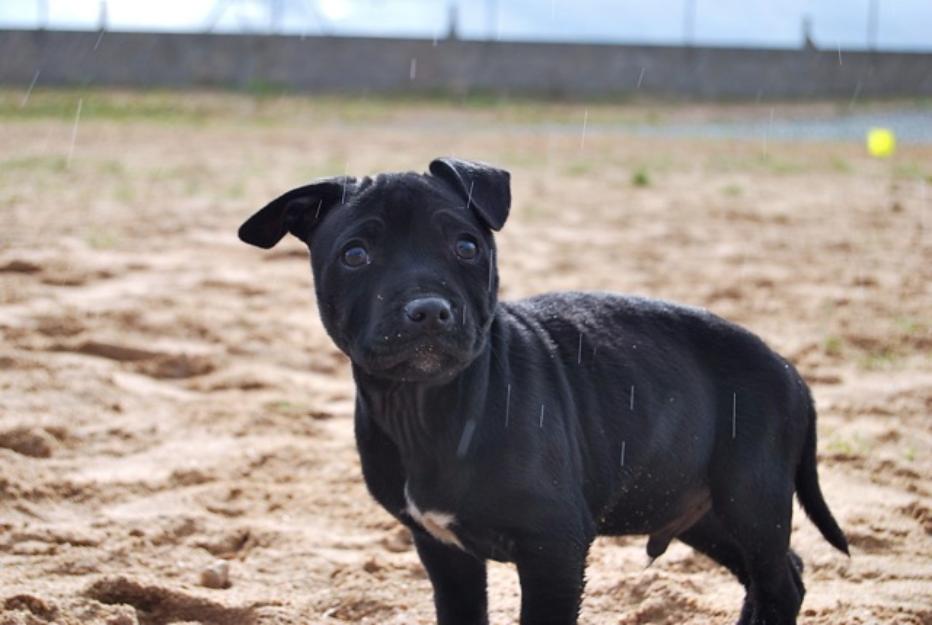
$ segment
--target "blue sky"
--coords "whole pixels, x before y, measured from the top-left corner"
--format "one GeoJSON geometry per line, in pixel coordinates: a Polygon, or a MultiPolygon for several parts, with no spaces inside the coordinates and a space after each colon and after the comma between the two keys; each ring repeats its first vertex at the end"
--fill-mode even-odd
{"type": "MultiPolygon", "coordinates": [[[[866,48],[869,0],[157,0],[106,0],[107,23],[112,30],[204,31],[215,6],[225,5],[214,30],[222,32],[267,32],[270,24],[269,6],[277,2],[280,7],[279,31],[292,33],[348,35],[435,37],[446,34],[451,5],[457,7],[459,36],[479,39],[584,41],[676,44],[684,42],[686,6],[694,6],[693,40],[698,44],[782,47],[799,47],[804,15],[811,19],[813,38],[821,48],[866,48]]],[[[883,49],[932,50],[932,0],[878,0],[877,47],[883,49]]],[[[34,27],[44,12],[49,28],[97,28],[102,0],[1,0],[0,5],[0,27],[34,27]]]]}

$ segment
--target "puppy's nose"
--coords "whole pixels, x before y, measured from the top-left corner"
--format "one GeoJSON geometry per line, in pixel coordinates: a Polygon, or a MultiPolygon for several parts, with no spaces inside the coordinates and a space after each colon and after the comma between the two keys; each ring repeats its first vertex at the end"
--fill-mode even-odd
{"type": "Polygon", "coordinates": [[[427,332],[437,332],[445,330],[452,325],[453,316],[450,302],[443,298],[437,297],[427,297],[411,300],[404,308],[405,317],[409,325],[427,332]]]}

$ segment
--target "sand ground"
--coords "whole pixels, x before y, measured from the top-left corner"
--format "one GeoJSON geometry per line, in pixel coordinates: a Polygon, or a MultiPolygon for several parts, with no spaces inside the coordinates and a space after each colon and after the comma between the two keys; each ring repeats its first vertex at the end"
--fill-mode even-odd
{"type": "MultiPolygon", "coordinates": [[[[855,144],[636,138],[623,124],[766,113],[754,108],[425,103],[207,95],[35,92],[23,106],[23,92],[0,92],[0,625],[97,624],[433,623],[430,589],[404,530],[365,493],[352,436],[353,391],[346,359],[332,347],[318,320],[304,248],[292,239],[269,253],[244,246],[234,237],[238,223],[272,197],[315,176],[424,168],[436,155],[451,154],[497,163],[513,171],[514,212],[498,240],[504,298],[568,288],[636,292],[702,306],[749,327],[794,361],[812,385],[819,408],[821,478],[826,497],[853,544],[851,560],[832,550],[802,514],[795,515],[793,543],[806,562],[808,589],[800,620],[808,624],[932,623],[932,188],[932,146],[903,146],[893,161],[873,161],[855,144]],[[201,571],[223,561],[229,566],[229,588],[205,588],[201,571]]],[[[647,569],[644,538],[599,539],[592,550],[581,624],[731,623],[739,612],[741,589],[721,568],[679,544],[647,569]]],[[[513,568],[493,563],[489,572],[492,623],[516,623],[518,588],[513,568]]]]}

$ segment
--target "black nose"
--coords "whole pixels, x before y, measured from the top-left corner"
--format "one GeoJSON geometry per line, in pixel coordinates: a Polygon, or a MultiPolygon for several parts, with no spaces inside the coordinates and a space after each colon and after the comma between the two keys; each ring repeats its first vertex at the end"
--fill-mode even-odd
{"type": "Polygon", "coordinates": [[[405,316],[408,324],[428,332],[438,332],[446,329],[452,324],[453,316],[450,302],[440,297],[425,297],[410,301],[404,308],[405,316]]]}

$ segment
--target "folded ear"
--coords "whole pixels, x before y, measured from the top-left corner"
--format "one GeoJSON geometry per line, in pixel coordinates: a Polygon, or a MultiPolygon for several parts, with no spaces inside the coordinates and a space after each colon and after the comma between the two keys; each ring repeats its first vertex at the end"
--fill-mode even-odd
{"type": "Polygon", "coordinates": [[[450,157],[434,159],[429,166],[430,173],[453,187],[466,200],[466,206],[474,209],[488,227],[496,231],[502,228],[508,216],[511,201],[509,172],[483,163],[458,159],[450,157]]]}
{"type": "Polygon", "coordinates": [[[268,249],[276,244],[289,232],[307,243],[313,230],[329,209],[347,201],[356,189],[356,179],[352,177],[335,177],[318,181],[289,191],[271,202],[252,216],[239,227],[238,235],[241,240],[252,245],[268,249]]]}

